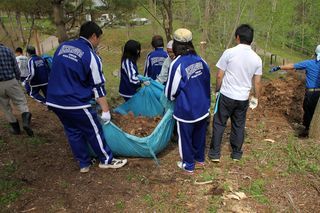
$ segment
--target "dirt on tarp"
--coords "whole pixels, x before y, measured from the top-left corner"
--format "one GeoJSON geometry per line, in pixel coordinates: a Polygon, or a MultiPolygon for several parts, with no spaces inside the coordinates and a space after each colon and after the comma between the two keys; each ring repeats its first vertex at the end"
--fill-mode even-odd
{"type": "Polygon", "coordinates": [[[129,112],[128,114],[124,115],[123,115],[116,113],[112,113],[112,122],[124,131],[132,135],[134,135],[140,137],[145,137],[151,134],[158,124],[162,118],[161,116],[152,117],[138,116],[134,116],[133,112],[129,112]]]}

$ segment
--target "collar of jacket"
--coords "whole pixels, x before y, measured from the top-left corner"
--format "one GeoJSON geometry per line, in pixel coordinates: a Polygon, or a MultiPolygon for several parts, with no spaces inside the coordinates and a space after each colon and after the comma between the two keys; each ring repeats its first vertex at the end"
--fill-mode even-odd
{"type": "Polygon", "coordinates": [[[95,50],[92,44],[89,40],[84,37],[80,36],[79,40],[80,39],[81,39],[85,41],[87,44],[88,42],[88,44],[94,52],[95,50]]]}

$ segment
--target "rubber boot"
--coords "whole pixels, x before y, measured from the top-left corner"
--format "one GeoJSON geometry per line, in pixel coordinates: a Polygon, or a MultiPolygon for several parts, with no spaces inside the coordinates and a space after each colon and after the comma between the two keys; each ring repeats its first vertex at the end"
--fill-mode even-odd
{"type": "Polygon", "coordinates": [[[15,135],[17,135],[21,133],[20,128],[19,122],[17,121],[13,123],[10,123],[11,127],[11,128],[10,132],[15,135]]]}
{"type": "Polygon", "coordinates": [[[32,114],[29,112],[26,112],[22,113],[22,118],[23,128],[30,137],[33,137],[34,135],[33,131],[30,126],[31,118],[32,114]]]}

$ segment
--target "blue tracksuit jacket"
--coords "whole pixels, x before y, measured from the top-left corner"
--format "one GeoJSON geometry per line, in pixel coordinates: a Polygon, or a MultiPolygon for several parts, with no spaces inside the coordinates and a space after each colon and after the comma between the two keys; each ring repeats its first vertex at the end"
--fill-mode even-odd
{"type": "Polygon", "coordinates": [[[131,98],[136,92],[139,87],[140,89],[141,84],[137,76],[138,76],[138,69],[136,63],[128,59],[126,59],[122,61],[121,66],[121,72],[120,74],[121,76],[119,88],[119,93],[122,97],[131,98]]]}
{"type": "Polygon", "coordinates": [[[174,110],[174,118],[179,121],[187,123],[193,123],[199,121],[203,119],[209,115],[210,105],[210,71],[208,66],[206,62],[200,57],[196,55],[192,54],[187,55],[179,56],[171,63],[169,71],[169,77],[165,89],[165,93],[166,97],[170,100],[176,100],[174,110]]]}
{"type": "Polygon", "coordinates": [[[48,79],[50,71],[50,70],[46,63],[42,57],[35,55],[33,55],[29,58],[28,63],[28,69],[29,73],[26,79],[29,83],[31,87],[34,87],[46,85],[48,84],[48,79]]]}
{"type": "Polygon", "coordinates": [[[154,80],[156,80],[157,76],[160,74],[163,63],[168,56],[167,52],[165,52],[163,48],[156,48],[155,50],[149,53],[146,59],[145,65],[144,76],[149,77],[150,77],[154,80]]]}
{"type": "Polygon", "coordinates": [[[104,88],[105,79],[102,70],[102,64],[100,59],[95,52],[93,47],[87,39],[80,37],[79,39],[62,43],[55,52],[48,86],[47,97],[47,105],[58,108],[65,109],[79,109],[91,107],[90,101],[94,95],[95,99],[106,95],[105,86],[104,88]]]}

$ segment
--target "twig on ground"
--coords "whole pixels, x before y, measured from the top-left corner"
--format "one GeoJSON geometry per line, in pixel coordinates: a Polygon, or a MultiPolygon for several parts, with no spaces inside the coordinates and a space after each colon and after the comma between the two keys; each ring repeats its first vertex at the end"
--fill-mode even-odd
{"type": "Polygon", "coordinates": [[[300,210],[298,209],[297,208],[295,205],[291,195],[287,192],[286,194],[288,195],[288,199],[294,211],[295,212],[300,213],[300,210]]]}

